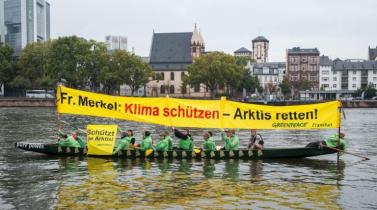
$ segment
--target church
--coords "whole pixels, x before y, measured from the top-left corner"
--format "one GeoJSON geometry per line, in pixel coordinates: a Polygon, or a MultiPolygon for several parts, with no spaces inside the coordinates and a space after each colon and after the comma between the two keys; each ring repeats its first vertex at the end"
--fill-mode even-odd
{"type": "Polygon", "coordinates": [[[168,95],[174,97],[204,97],[209,95],[205,87],[200,86],[192,87],[188,85],[183,85],[182,80],[188,73],[188,66],[193,63],[194,60],[205,53],[205,44],[203,38],[196,25],[195,26],[193,32],[160,33],[153,32],[152,42],[150,51],[149,64],[153,71],[154,75],[147,85],[147,95],[156,97],[168,95]]]}

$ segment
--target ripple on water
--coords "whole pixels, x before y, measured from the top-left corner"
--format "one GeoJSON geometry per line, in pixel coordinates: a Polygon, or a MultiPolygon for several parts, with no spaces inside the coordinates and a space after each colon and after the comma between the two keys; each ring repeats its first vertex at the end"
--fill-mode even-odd
{"type": "MultiPolygon", "coordinates": [[[[219,209],[223,208],[256,209],[272,208],[277,209],[335,209],[376,208],[375,196],[377,194],[375,170],[377,166],[375,129],[377,125],[375,118],[377,109],[347,109],[347,120],[343,121],[342,130],[346,132],[349,150],[372,157],[370,161],[359,162],[359,158],[346,155],[342,156],[339,168],[336,164],[336,157],[331,155],[315,158],[296,160],[254,161],[166,161],[114,160],[70,157],[60,158],[34,154],[14,149],[14,143],[18,141],[43,142],[54,142],[56,137],[54,130],[56,126],[55,110],[47,108],[26,109],[22,108],[9,108],[0,110],[0,209],[108,209],[121,207],[138,209],[155,208],[198,208],[219,209]]],[[[309,131],[259,131],[263,135],[267,147],[283,147],[302,146],[311,141],[323,139],[337,130],[309,131]]],[[[77,127],[84,128],[88,123],[101,124],[118,124],[123,128],[134,128],[137,139],[140,139],[142,129],[146,128],[152,131],[154,139],[161,132],[169,129],[161,126],[148,125],[109,119],[74,116],[62,116],[61,118],[77,127]]],[[[191,129],[196,144],[202,144],[202,129],[191,129]]],[[[242,145],[247,145],[248,131],[239,131],[242,145]]],[[[62,124],[61,128],[67,132],[72,131],[71,127],[62,124]]],[[[218,132],[214,129],[216,142],[221,143],[218,132]]]]}

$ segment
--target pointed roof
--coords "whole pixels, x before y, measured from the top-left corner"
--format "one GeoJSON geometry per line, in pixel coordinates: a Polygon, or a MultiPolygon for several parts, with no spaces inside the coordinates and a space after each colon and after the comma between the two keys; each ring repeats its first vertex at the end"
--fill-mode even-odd
{"type": "Polygon", "coordinates": [[[253,42],[268,42],[270,41],[263,36],[258,36],[251,41],[253,42]]]}
{"type": "Polygon", "coordinates": [[[150,64],[153,70],[157,70],[174,69],[178,70],[183,69],[181,70],[187,69],[187,66],[192,63],[191,48],[191,41],[193,34],[192,32],[183,32],[181,33],[154,33],[152,39],[152,44],[150,54],[150,64]]]}
{"type": "Polygon", "coordinates": [[[193,33],[192,34],[191,43],[193,44],[197,44],[204,45],[204,41],[202,35],[201,37],[201,33],[198,30],[197,25],[195,24],[193,33]]]}
{"type": "Polygon", "coordinates": [[[251,53],[251,51],[244,47],[241,47],[241,48],[233,52],[236,53],[245,53],[243,52],[251,53]]]}

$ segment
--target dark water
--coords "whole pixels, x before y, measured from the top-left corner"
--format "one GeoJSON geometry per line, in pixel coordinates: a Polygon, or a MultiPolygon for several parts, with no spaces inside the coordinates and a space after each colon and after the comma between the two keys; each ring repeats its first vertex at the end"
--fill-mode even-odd
{"type": "MultiPolygon", "coordinates": [[[[55,110],[47,108],[0,108],[0,209],[106,209],[129,208],[138,209],[161,208],[248,209],[368,209],[377,208],[377,117],[377,109],[346,109],[347,119],[342,121],[342,128],[348,141],[348,150],[370,157],[370,161],[360,161],[360,158],[348,155],[341,156],[340,165],[336,164],[336,155],[329,155],[313,158],[294,160],[266,161],[157,161],[119,160],[91,158],[58,158],[26,152],[13,148],[16,141],[43,142],[54,142],[56,138],[55,134],[56,124],[55,110]]],[[[266,147],[287,147],[304,145],[311,141],[323,139],[337,130],[319,131],[261,131],[266,143],[266,147]]],[[[137,137],[144,128],[151,130],[154,134],[166,130],[164,127],[103,119],[66,116],[61,118],[83,129],[87,123],[115,123],[125,128],[135,128],[137,137]]],[[[202,130],[194,130],[194,137],[198,144],[202,130]]],[[[246,139],[249,132],[239,131],[240,139],[246,139]]],[[[61,125],[65,131],[72,131],[70,127],[61,125]]]]}

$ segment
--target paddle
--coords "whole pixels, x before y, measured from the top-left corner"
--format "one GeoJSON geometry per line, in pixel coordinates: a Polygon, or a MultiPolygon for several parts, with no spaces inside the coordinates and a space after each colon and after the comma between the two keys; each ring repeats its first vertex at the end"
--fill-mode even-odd
{"type": "Polygon", "coordinates": [[[342,150],[335,148],[330,147],[323,145],[323,147],[334,150],[340,152],[344,152],[342,153],[353,155],[364,159],[365,160],[370,160],[370,158],[353,153],[349,152],[348,152],[344,150],[342,150]]]}
{"type": "Polygon", "coordinates": [[[86,131],[77,127],[74,126],[65,121],[62,120],[60,121],[67,125],[71,126],[71,127],[80,131],[86,134],[86,131]]]}

